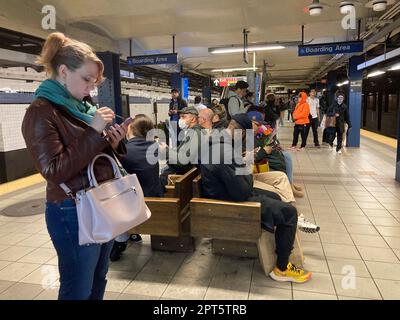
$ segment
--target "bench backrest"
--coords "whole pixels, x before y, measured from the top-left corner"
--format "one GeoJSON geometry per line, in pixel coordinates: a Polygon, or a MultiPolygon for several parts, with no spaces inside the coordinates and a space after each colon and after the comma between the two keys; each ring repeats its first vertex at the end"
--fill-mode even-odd
{"type": "Polygon", "coordinates": [[[183,209],[188,203],[189,203],[193,196],[192,189],[193,185],[193,180],[199,173],[198,169],[195,167],[189,171],[176,180],[175,184],[174,193],[173,192],[174,198],[178,198],[183,209]]]}

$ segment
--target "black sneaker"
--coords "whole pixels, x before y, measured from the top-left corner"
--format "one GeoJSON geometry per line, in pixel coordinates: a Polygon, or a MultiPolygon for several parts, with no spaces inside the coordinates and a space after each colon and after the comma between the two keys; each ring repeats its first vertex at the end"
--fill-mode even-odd
{"type": "Polygon", "coordinates": [[[135,242],[138,243],[142,242],[142,237],[138,234],[133,234],[130,236],[130,240],[135,242]]]}
{"type": "Polygon", "coordinates": [[[120,260],[121,257],[123,252],[125,251],[127,246],[127,242],[122,242],[114,241],[113,247],[111,252],[110,255],[110,259],[112,262],[120,260]]]}

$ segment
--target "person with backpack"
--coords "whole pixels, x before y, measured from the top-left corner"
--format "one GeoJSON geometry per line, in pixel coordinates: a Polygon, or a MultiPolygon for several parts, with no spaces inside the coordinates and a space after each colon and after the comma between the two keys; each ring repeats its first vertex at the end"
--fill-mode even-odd
{"type": "Polygon", "coordinates": [[[244,106],[244,103],[242,99],[243,99],[247,92],[247,90],[249,86],[247,82],[241,80],[236,83],[236,84],[234,88],[234,91],[229,91],[228,97],[225,99],[223,99],[219,102],[224,105],[227,111],[228,115],[228,119],[229,121],[233,115],[239,114],[246,113],[248,108],[244,106]]]}

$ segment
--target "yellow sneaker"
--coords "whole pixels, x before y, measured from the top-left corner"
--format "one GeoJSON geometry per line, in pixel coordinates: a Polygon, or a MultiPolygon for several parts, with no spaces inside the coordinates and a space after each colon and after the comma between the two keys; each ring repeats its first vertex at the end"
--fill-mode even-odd
{"type": "Polygon", "coordinates": [[[304,283],[312,279],[312,274],[311,272],[307,272],[302,269],[298,268],[291,263],[289,262],[285,271],[281,271],[280,269],[276,267],[271,271],[270,276],[273,280],[283,282],[287,282],[304,283]]]}

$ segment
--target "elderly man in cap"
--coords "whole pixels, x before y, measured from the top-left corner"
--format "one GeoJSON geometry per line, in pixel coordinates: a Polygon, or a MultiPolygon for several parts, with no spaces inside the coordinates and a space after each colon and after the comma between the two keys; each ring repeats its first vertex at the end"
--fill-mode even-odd
{"type": "Polygon", "coordinates": [[[179,135],[180,145],[176,148],[171,148],[164,144],[160,144],[160,153],[166,153],[166,157],[168,161],[168,166],[163,171],[160,176],[160,181],[164,186],[168,184],[168,175],[175,174],[183,174],[190,170],[194,165],[198,164],[199,160],[201,139],[201,127],[198,123],[198,112],[196,108],[192,107],[188,107],[179,111],[179,117],[178,126],[182,131],[179,135]]]}

